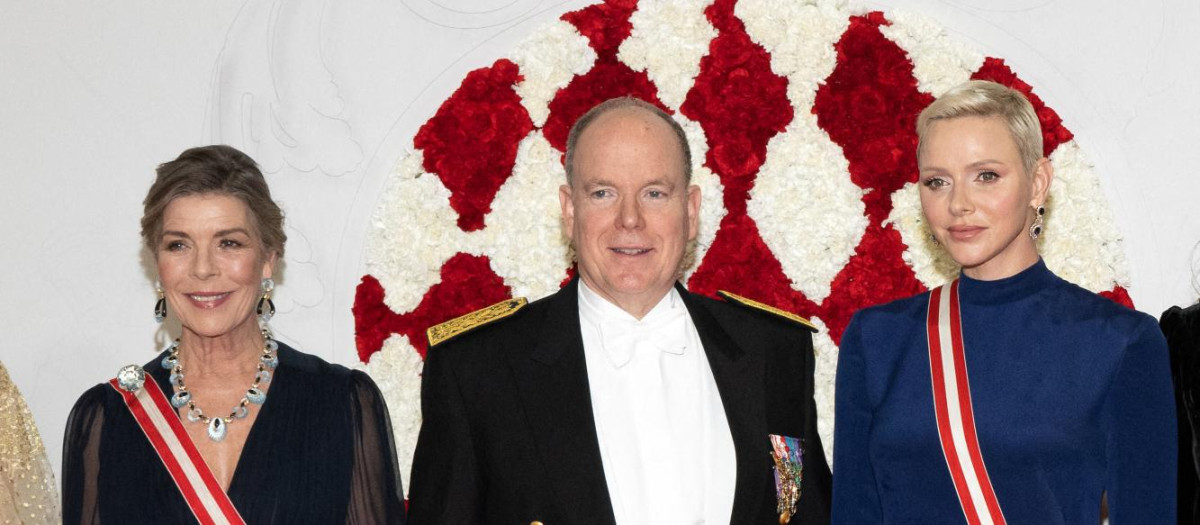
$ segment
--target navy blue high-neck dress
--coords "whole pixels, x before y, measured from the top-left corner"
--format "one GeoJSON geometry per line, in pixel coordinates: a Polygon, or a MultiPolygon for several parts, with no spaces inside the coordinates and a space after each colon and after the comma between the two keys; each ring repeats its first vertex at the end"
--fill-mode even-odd
{"type": "MultiPolygon", "coordinates": [[[[981,453],[1001,508],[1009,524],[1100,524],[1102,494],[1106,493],[1111,525],[1175,523],[1176,433],[1174,402],[1165,340],[1152,317],[1121,306],[1059,278],[1041,261],[1014,276],[996,281],[978,281],[962,275],[959,288],[966,362],[981,453]]],[[[935,420],[926,329],[928,293],[856,312],[842,339],[836,384],[833,523],[966,523],[940,444],[935,420]]]]}

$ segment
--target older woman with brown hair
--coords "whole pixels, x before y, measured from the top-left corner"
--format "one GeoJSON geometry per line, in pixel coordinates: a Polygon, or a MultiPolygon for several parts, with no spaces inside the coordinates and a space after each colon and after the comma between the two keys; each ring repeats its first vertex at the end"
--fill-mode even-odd
{"type": "Polygon", "coordinates": [[[143,367],[132,365],[121,369],[115,379],[86,391],[73,408],[65,434],[63,477],[63,515],[65,523],[402,523],[405,516],[388,414],[379,391],[368,376],[300,352],[274,340],[267,323],[275,309],[271,300],[276,266],[284,251],[283,216],[254,160],[230,146],[193,147],[160,167],[144,203],[141,237],[156,261],[158,277],[155,317],[160,322],[172,311],[182,327],[179,338],[143,367]]]}
{"type": "Polygon", "coordinates": [[[1175,421],[1166,344],[1152,317],[1116,304],[1054,275],[1039,255],[1036,240],[1045,233],[1044,216],[1054,169],[1044,156],[1041,129],[1033,107],[1019,92],[989,81],[972,81],[947,91],[918,116],[918,184],[923,214],[935,239],[962,269],[959,278],[928,292],[857,312],[843,335],[837,372],[833,523],[1095,524],[1101,521],[1102,499],[1107,496],[1110,524],[1173,523],[1175,515],[1175,421]]]}

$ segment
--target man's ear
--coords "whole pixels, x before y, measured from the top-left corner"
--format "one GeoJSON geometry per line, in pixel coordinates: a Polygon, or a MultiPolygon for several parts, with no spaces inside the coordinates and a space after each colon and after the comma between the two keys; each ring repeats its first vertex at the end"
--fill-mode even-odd
{"type": "Polygon", "coordinates": [[[561,211],[561,218],[564,234],[568,239],[573,241],[574,213],[574,205],[572,199],[572,190],[568,184],[560,185],[559,192],[559,196],[561,211]]]}
{"type": "Polygon", "coordinates": [[[702,201],[701,188],[697,185],[690,185],[687,190],[688,236],[689,241],[694,240],[698,234],[698,225],[700,208],[702,201]]]}

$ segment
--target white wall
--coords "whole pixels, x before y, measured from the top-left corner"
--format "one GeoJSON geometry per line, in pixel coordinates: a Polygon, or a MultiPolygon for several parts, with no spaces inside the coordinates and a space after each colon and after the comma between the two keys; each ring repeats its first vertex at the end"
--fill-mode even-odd
{"type": "MultiPolygon", "coordinates": [[[[223,141],[244,149],[263,164],[274,192],[287,211],[290,241],[274,325],[282,339],[338,363],[355,363],[351,307],[355,285],[363,272],[363,239],[385,175],[411,143],[411,137],[469,70],[490,64],[538,25],[582,4],[531,0],[230,2],[71,2],[7,2],[0,23],[0,333],[0,357],[29,401],[56,466],[66,417],[75,398],[88,387],[111,376],[121,365],[149,360],[166,335],[152,321],[153,294],[137,236],[141,202],[157,165],[193,145],[223,141]]],[[[986,54],[1002,57],[1061,115],[1096,164],[1124,237],[1138,307],[1157,316],[1166,306],[1194,301],[1190,252],[1200,237],[1200,221],[1192,213],[1200,196],[1200,101],[1199,4],[1191,0],[1164,0],[1155,3],[1034,0],[896,0],[861,4],[865,9],[903,9],[927,14],[986,54]]]]}

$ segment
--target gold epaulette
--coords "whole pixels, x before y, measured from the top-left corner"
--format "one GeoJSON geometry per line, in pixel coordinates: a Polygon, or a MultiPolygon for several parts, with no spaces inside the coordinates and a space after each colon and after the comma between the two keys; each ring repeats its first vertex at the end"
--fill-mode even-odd
{"type": "Polygon", "coordinates": [[[439,324],[427,329],[427,336],[430,346],[434,346],[476,328],[509,316],[527,305],[528,301],[523,297],[508,299],[439,324]]]}
{"type": "Polygon", "coordinates": [[[734,303],[773,314],[787,319],[800,324],[804,326],[815,333],[819,331],[817,327],[807,319],[798,315],[792,313],[724,290],[717,290],[718,295],[734,303]]]}

